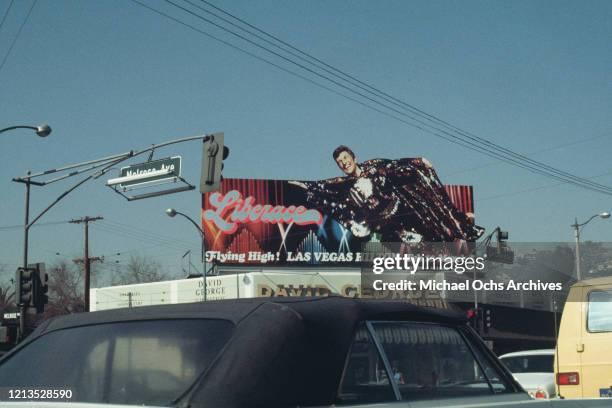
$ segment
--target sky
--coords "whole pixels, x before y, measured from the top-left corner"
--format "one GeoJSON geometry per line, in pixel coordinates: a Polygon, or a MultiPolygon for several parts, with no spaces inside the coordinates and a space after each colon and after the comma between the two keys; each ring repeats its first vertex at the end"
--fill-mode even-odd
{"type": "MultiPolygon", "coordinates": [[[[341,175],[330,154],[340,144],[350,145],[360,160],[375,158],[427,157],[444,183],[474,185],[476,223],[490,230],[501,225],[514,241],[573,241],[573,218],[583,221],[599,212],[612,210],[612,197],[549,179],[453,144],[320,87],[219,42],[128,0],[84,1],[38,0],[8,56],[9,49],[33,2],[22,0],[13,2],[0,32],[0,128],[16,125],[48,123],[54,132],[45,140],[24,129],[0,134],[0,263],[12,273],[22,260],[25,186],[11,181],[13,177],[146,147],[172,139],[223,131],[231,152],[223,176],[241,178],[320,179],[341,175]]],[[[319,1],[214,1],[215,5],[342,70],[460,128],[549,165],[612,187],[612,40],[612,3],[608,1],[319,1]]],[[[163,211],[170,206],[198,219],[202,200],[198,190],[129,203],[104,185],[106,179],[118,176],[115,169],[105,177],[88,182],[62,200],[31,229],[29,260],[51,263],[83,256],[83,226],[62,222],[85,216],[101,216],[105,219],[91,224],[90,254],[105,257],[106,274],[136,254],[155,260],[174,276],[181,276],[181,256],[191,248],[197,265],[199,243],[197,232],[187,220],[167,217],[163,211]]],[[[274,58],[162,0],[150,0],[145,4],[264,58],[274,58]]],[[[195,141],[156,151],[155,158],[181,155],[184,176],[191,184],[199,184],[202,144],[195,141]]],[[[75,177],[48,186],[32,188],[30,215],[34,216],[80,179],[75,177]]],[[[612,241],[612,220],[595,220],[582,231],[583,240],[612,241]]],[[[283,60],[277,65],[313,78],[283,60]]],[[[0,19],[12,2],[0,0],[0,19]]],[[[171,0],[182,7],[198,10],[181,0],[171,0]]]]}

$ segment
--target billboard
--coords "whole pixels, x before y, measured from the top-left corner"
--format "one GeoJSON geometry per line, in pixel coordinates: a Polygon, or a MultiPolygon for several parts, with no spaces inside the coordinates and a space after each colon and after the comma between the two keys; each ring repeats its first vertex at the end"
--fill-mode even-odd
{"type": "Polygon", "coordinates": [[[342,162],[342,154],[335,160],[346,176],[316,181],[284,180],[224,179],[218,192],[202,194],[202,226],[205,233],[206,261],[224,264],[351,264],[360,262],[362,245],[372,242],[402,242],[406,243],[472,241],[482,235],[483,229],[475,225],[473,219],[473,191],[471,186],[445,186],[441,184],[432,166],[423,158],[409,158],[394,160],[375,159],[359,163],[342,162]]]}

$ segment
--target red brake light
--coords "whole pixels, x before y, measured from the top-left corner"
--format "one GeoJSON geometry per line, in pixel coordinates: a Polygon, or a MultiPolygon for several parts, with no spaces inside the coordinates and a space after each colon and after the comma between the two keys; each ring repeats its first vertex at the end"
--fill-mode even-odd
{"type": "Polygon", "coordinates": [[[547,398],[546,392],[541,389],[539,389],[535,392],[534,396],[536,399],[543,398],[547,398]]]}
{"type": "Polygon", "coordinates": [[[556,378],[558,386],[559,385],[579,385],[579,374],[576,372],[569,372],[565,373],[558,373],[556,378]]]}

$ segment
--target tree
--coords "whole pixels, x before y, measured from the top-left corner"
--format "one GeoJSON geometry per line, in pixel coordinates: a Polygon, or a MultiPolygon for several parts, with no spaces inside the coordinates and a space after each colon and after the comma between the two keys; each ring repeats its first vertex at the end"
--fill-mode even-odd
{"type": "Polygon", "coordinates": [[[595,277],[609,276],[612,275],[612,248],[601,242],[586,241],[580,244],[581,269],[583,279],[595,277]]]}
{"type": "Polygon", "coordinates": [[[575,254],[573,248],[567,245],[557,245],[551,250],[537,250],[533,265],[535,269],[532,274],[532,279],[541,279],[550,282],[569,282],[575,279],[575,254]]]}
{"type": "Polygon", "coordinates": [[[9,278],[4,278],[5,275],[8,276],[7,272],[8,268],[5,264],[0,264],[0,317],[5,311],[9,311],[15,307],[15,292],[14,285],[9,278]]]}
{"type": "Polygon", "coordinates": [[[8,265],[0,262],[0,282],[8,281],[13,278],[15,277],[14,272],[12,275],[11,273],[8,265]]]}
{"type": "Polygon", "coordinates": [[[161,271],[161,267],[158,263],[140,255],[131,255],[127,264],[123,267],[116,269],[113,277],[112,284],[115,285],[155,282],[169,279],[167,275],[161,271]]]}
{"type": "Polygon", "coordinates": [[[48,269],[49,282],[48,280],[49,292],[48,291],[49,301],[45,308],[44,317],[46,318],[58,315],[76,313],[85,311],[83,275],[80,269],[71,264],[66,261],[62,260],[48,269]]]}
{"type": "Polygon", "coordinates": [[[14,290],[13,285],[9,284],[0,285],[0,315],[9,310],[15,308],[15,294],[14,290]]]}

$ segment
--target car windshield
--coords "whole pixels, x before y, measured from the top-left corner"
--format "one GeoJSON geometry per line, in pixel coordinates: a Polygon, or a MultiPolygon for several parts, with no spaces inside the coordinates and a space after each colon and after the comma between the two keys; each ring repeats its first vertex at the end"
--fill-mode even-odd
{"type": "Polygon", "coordinates": [[[72,394],[71,402],[86,402],[147,405],[167,405],[182,395],[204,370],[208,367],[232,334],[234,326],[231,322],[223,320],[185,319],[181,320],[156,320],[93,325],[58,330],[40,337],[10,357],[0,365],[0,383],[4,387],[24,389],[70,389],[72,394]]]}
{"type": "Polygon", "coordinates": [[[518,356],[501,358],[501,360],[511,372],[516,374],[525,373],[553,373],[554,355],[532,355],[530,356],[518,356]]]}

